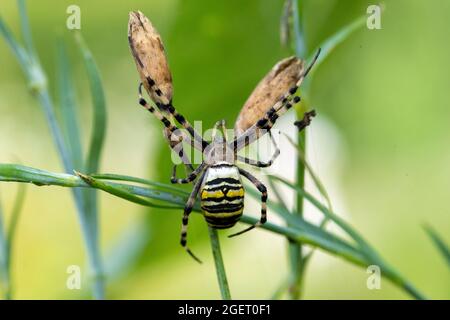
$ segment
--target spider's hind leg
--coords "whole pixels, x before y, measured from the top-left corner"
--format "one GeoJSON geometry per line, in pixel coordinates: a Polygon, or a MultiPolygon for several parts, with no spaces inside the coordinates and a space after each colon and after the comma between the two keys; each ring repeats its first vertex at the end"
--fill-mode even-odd
{"type": "Polygon", "coordinates": [[[185,207],[183,216],[182,221],[182,226],[180,243],[182,246],[188,253],[193,259],[200,263],[202,263],[200,259],[194,255],[187,245],[187,232],[189,217],[190,213],[191,213],[201,186],[204,174],[203,174],[200,179],[196,182],[187,202],[185,207]]]}
{"type": "Polygon", "coordinates": [[[256,187],[261,193],[261,216],[259,221],[255,224],[241,231],[231,235],[229,235],[229,237],[233,237],[244,233],[262,225],[263,224],[267,221],[267,189],[265,185],[248,172],[244,170],[239,168],[239,173],[243,175],[245,177],[256,186],[256,187]]]}

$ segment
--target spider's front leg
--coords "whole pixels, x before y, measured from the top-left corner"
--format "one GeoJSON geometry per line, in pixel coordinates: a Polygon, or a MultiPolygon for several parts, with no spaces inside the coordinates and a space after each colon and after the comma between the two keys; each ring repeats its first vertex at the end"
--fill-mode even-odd
{"type": "Polygon", "coordinates": [[[261,215],[260,219],[256,224],[249,227],[241,231],[231,235],[229,235],[229,237],[233,237],[244,233],[262,225],[263,224],[267,221],[267,189],[265,185],[248,172],[244,170],[239,168],[239,173],[245,177],[251,182],[252,182],[255,186],[261,193],[261,215]]]}
{"type": "Polygon", "coordinates": [[[190,172],[194,171],[194,168],[190,160],[187,156],[183,147],[183,137],[178,137],[178,136],[175,131],[175,133],[171,131],[166,128],[164,128],[163,132],[166,139],[172,151],[178,155],[182,162],[185,166],[190,172]]]}

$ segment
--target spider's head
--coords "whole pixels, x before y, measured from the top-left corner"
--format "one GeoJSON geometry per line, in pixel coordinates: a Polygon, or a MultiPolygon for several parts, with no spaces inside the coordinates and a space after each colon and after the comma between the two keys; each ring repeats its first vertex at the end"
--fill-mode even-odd
{"type": "Polygon", "coordinates": [[[218,141],[216,137],[211,144],[206,147],[203,153],[204,157],[204,161],[209,165],[213,165],[219,162],[235,163],[235,155],[233,149],[229,147],[228,143],[226,143],[221,137],[218,141]]]}

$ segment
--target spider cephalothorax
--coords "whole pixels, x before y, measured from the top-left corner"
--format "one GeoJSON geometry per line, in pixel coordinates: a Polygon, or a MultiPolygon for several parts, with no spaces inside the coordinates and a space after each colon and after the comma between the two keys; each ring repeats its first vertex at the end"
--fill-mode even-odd
{"type": "MultiPolygon", "coordinates": [[[[256,167],[267,167],[271,165],[280,152],[270,132],[277,119],[295,104],[300,102],[300,97],[296,95],[299,86],[308,73],[318,56],[320,49],[311,64],[306,68],[300,59],[293,57],[282,59],[257,86],[243,108],[234,127],[235,137],[228,142],[224,120],[218,121],[214,127],[211,142],[205,141],[182,115],[177,112],[172,103],[172,79],[160,36],[146,17],[140,12],[131,12],[130,16],[128,37],[131,50],[142,81],[139,87],[139,103],[158,118],[164,124],[164,135],[173,151],[178,155],[190,173],[186,178],[176,178],[176,165],[174,165],[171,182],[181,184],[194,182],[194,186],[185,207],[182,221],[181,244],[194,259],[199,260],[187,246],[187,229],[189,216],[194,206],[196,200],[199,195],[201,206],[206,221],[211,227],[219,229],[230,228],[238,222],[244,210],[244,196],[245,192],[242,182],[242,176],[254,184],[261,194],[261,216],[257,223],[231,236],[241,234],[265,223],[267,219],[267,188],[251,174],[238,166],[237,162],[243,162],[256,167]],[[238,155],[238,152],[265,134],[269,134],[270,138],[276,150],[268,162],[257,161],[238,155]],[[203,161],[195,169],[182,147],[185,141],[203,154],[203,161]],[[142,86],[146,89],[156,108],[148,103],[142,96],[142,86]],[[173,119],[186,129],[189,135],[180,135],[173,119]],[[222,136],[216,134],[219,128],[222,136]]],[[[303,120],[296,123],[300,131],[306,127],[315,113],[311,111],[305,113],[303,120]]]]}

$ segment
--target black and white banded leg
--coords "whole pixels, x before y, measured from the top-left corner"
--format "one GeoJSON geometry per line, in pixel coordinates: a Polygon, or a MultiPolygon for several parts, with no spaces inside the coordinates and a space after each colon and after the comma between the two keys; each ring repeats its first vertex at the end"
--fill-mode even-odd
{"type": "MultiPolygon", "coordinates": [[[[236,152],[240,150],[257,139],[272,128],[278,118],[295,105],[301,101],[300,97],[295,95],[297,92],[300,85],[311,69],[317,60],[320,53],[320,48],[314,57],[313,61],[311,63],[301,75],[296,84],[292,87],[267,111],[265,115],[256,122],[255,125],[250,128],[243,134],[232,142],[232,146],[235,151],[236,152]]],[[[308,113],[304,115],[308,117],[314,116],[308,113]]]]}
{"type": "Polygon", "coordinates": [[[202,164],[199,166],[186,177],[188,178],[176,178],[176,171],[177,165],[174,165],[173,168],[171,180],[171,183],[176,184],[186,184],[191,182],[195,180],[205,167],[205,164],[202,164]]]}
{"type": "Polygon", "coordinates": [[[189,137],[185,137],[179,136],[172,132],[166,128],[163,129],[164,136],[173,152],[178,155],[182,162],[186,167],[189,173],[190,172],[194,171],[194,168],[190,160],[187,155],[183,146],[183,140],[186,139],[190,140],[190,138],[189,137]]]}
{"type": "Polygon", "coordinates": [[[164,135],[168,141],[170,146],[172,150],[176,152],[181,159],[184,164],[192,171],[194,171],[194,168],[188,159],[183,149],[182,142],[177,139],[179,142],[174,141],[173,137],[177,136],[176,131],[177,133],[178,128],[165,116],[160,111],[156,109],[145,100],[142,95],[142,83],[140,83],[139,88],[139,103],[146,109],[150,112],[155,115],[155,117],[163,123],[164,127],[164,135]]]}
{"type": "MultiPolygon", "coordinates": [[[[142,94],[142,89],[143,85],[141,82],[138,89],[139,95],[139,103],[155,115],[167,127],[165,121],[171,121],[161,113],[168,113],[188,131],[192,138],[191,145],[201,151],[206,148],[209,143],[202,139],[201,137],[184,117],[176,111],[171,101],[168,101],[166,105],[159,102],[154,102],[160,110],[155,110],[153,106],[148,105],[142,94]],[[153,111],[149,109],[152,107],[153,111]],[[146,104],[147,106],[143,105],[146,104]]],[[[150,86],[155,87],[155,92],[162,98],[161,94],[161,90],[157,88],[155,83],[150,78],[149,82],[150,86]]],[[[175,129],[169,131],[173,134],[178,128],[172,124],[175,129]]],[[[170,134],[168,137],[170,138],[170,134]]]]}
{"type": "Polygon", "coordinates": [[[269,135],[273,145],[275,148],[275,150],[270,160],[266,162],[264,162],[255,160],[241,156],[238,155],[236,159],[240,161],[256,167],[263,168],[270,167],[276,159],[280,154],[280,150],[273,137],[271,131],[269,131],[269,135]]]}
{"type": "Polygon", "coordinates": [[[261,214],[260,219],[256,224],[249,227],[241,231],[231,235],[229,235],[229,237],[233,237],[244,233],[262,225],[263,224],[267,221],[267,189],[265,185],[248,172],[244,170],[239,168],[239,173],[245,177],[251,182],[252,182],[261,194],[261,214]]]}
{"type": "Polygon", "coordinates": [[[172,103],[172,100],[169,101],[164,95],[153,79],[147,76],[147,81],[150,87],[155,93],[158,97],[159,102],[155,100],[155,103],[159,109],[172,115],[178,123],[182,125],[189,133],[192,137],[197,148],[205,149],[208,144],[194,129],[187,119],[176,110],[172,103]]]}
{"type": "Polygon", "coordinates": [[[180,243],[184,249],[188,252],[190,256],[196,260],[197,262],[202,263],[200,259],[194,255],[187,245],[187,232],[189,217],[190,213],[191,213],[197,197],[200,190],[204,174],[203,172],[200,179],[196,182],[192,191],[185,206],[184,212],[182,220],[181,238],[180,243]]]}

